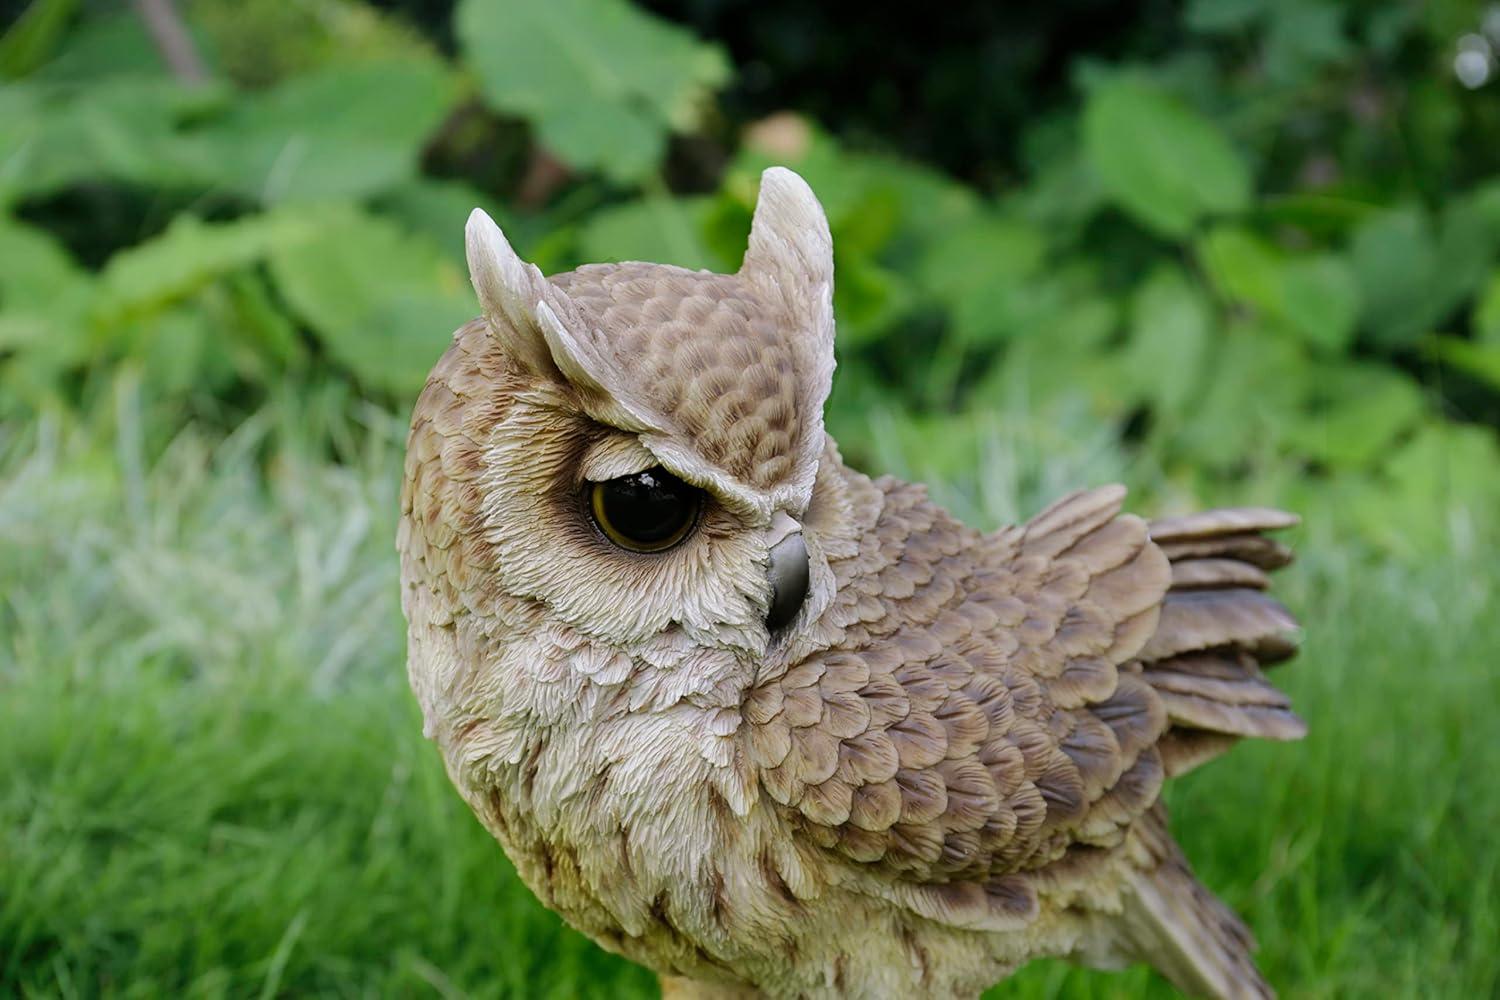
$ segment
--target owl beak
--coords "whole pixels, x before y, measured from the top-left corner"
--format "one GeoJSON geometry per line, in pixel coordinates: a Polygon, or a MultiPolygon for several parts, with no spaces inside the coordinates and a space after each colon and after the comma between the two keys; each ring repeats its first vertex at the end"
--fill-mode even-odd
{"type": "Polygon", "coordinates": [[[768,629],[774,632],[784,627],[796,616],[806,597],[809,584],[808,553],[799,524],[783,512],[778,512],[768,538],[770,542],[768,568],[771,596],[766,621],[768,629]]]}

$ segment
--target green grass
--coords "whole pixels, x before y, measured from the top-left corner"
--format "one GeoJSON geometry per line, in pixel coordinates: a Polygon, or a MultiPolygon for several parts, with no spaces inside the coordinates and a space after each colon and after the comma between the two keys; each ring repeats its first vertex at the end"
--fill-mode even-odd
{"type": "MultiPolygon", "coordinates": [[[[341,465],[310,455],[290,418],[254,420],[228,441],[209,444],[185,433],[146,468],[124,407],[118,443],[106,449],[44,427],[15,435],[0,463],[0,995],[79,996],[469,995],[496,996],[651,995],[651,978],[572,933],[533,900],[449,786],[405,688],[392,539],[400,433],[386,416],[349,435],[341,465]]],[[[1287,996],[1487,997],[1500,988],[1500,872],[1493,844],[1500,827],[1500,670],[1500,568],[1490,552],[1439,552],[1422,568],[1381,563],[1315,529],[1300,541],[1307,556],[1283,581],[1285,596],[1310,625],[1304,655],[1277,674],[1313,726],[1302,745],[1244,747],[1172,789],[1175,823],[1202,876],[1247,915],[1261,939],[1263,966],[1287,996]]],[[[968,515],[991,520],[1031,506],[1061,478],[1084,482],[1133,470],[1091,445],[1067,451],[1011,439],[995,475],[939,491],[968,515]]],[[[1025,997],[1171,996],[1144,970],[1104,976],[1039,962],[994,995],[1025,997]]]]}

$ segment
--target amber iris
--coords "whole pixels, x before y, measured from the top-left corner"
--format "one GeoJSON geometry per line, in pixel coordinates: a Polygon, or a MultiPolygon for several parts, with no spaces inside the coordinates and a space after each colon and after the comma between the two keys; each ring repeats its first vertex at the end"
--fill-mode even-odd
{"type": "Polygon", "coordinates": [[[659,466],[644,471],[589,485],[588,492],[590,512],[595,523],[609,540],[625,549],[638,552],[659,552],[674,546],[684,538],[695,524],[701,505],[701,490],[686,483],[659,466]]]}

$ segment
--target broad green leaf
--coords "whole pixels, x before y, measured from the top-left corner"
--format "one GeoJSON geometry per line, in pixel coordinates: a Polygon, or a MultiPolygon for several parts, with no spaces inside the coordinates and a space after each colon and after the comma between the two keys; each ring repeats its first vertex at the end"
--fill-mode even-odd
{"type": "Polygon", "coordinates": [[[795,169],[813,189],[828,216],[833,233],[836,254],[847,251],[852,240],[868,253],[883,250],[887,243],[906,240],[919,244],[944,238],[952,229],[964,225],[981,211],[981,203],[972,190],[924,165],[892,156],[850,151],[825,133],[791,116],[778,116],[781,131],[794,133],[792,139],[782,136],[771,143],[760,130],[752,130],[723,183],[729,194],[749,209],[754,205],[763,169],[777,164],[795,169]]]}
{"type": "Polygon", "coordinates": [[[1122,209],[1150,228],[1170,237],[1182,237],[1205,215],[1243,212],[1250,204],[1250,169],[1217,127],[1173,97],[1134,79],[1118,77],[1102,82],[1089,96],[1084,119],[1084,137],[1087,156],[1108,194],[1122,209]]]}
{"type": "Polygon", "coordinates": [[[147,384],[154,392],[170,397],[194,391],[209,392],[225,385],[235,373],[222,333],[211,321],[207,311],[190,302],[174,304],[148,317],[136,317],[117,332],[121,355],[139,360],[147,384]]]}
{"type": "Polygon", "coordinates": [[[189,215],[178,216],[163,234],[120,252],[110,259],[101,276],[102,296],[96,308],[97,314],[111,321],[151,312],[190,294],[221,277],[251,265],[275,250],[292,246],[315,235],[317,224],[304,216],[287,213],[275,213],[223,223],[205,223],[189,215]]]}
{"type": "Polygon", "coordinates": [[[1173,440],[1183,456],[1196,464],[1224,472],[1248,461],[1281,453],[1300,420],[1313,388],[1313,373],[1297,345],[1261,324],[1240,322],[1229,327],[1215,340],[1208,359],[1206,382],[1189,419],[1182,422],[1173,440]]]}
{"type": "MultiPolygon", "coordinates": [[[[64,39],[60,51],[34,74],[33,79],[61,82],[97,83],[107,79],[111,86],[131,77],[165,79],[169,74],[160,54],[134,5],[116,4],[113,9],[101,9],[76,19],[64,39]]],[[[202,39],[191,19],[185,26],[203,51],[202,39]]]]}
{"type": "Polygon", "coordinates": [[[263,384],[273,382],[290,370],[302,367],[308,357],[296,325],[272,295],[266,280],[258,270],[245,270],[230,275],[223,281],[208,287],[197,298],[197,302],[209,317],[238,371],[251,381],[263,384]]]}
{"type": "Polygon", "coordinates": [[[192,0],[186,6],[191,26],[204,40],[203,48],[219,66],[219,75],[256,91],[300,74],[328,66],[410,59],[433,59],[437,48],[400,10],[362,0],[192,0]]]}
{"type": "Polygon", "coordinates": [[[1208,34],[1223,34],[1243,30],[1265,15],[1272,6],[1272,0],[1194,0],[1186,7],[1185,18],[1187,26],[1194,30],[1208,34]]]}
{"type": "Polygon", "coordinates": [[[1283,83],[1298,83],[1332,63],[1345,59],[1354,49],[1344,30],[1345,7],[1325,0],[1281,0],[1275,4],[1265,41],[1265,72],[1273,79],[1283,83]]]}
{"type": "Polygon", "coordinates": [[[160,188],[208,186],[221,166],[208,148],[179,130],[182,119],[210,112],[223,103],[225,91],[211,87],[189,92],[170,79],[124,77],[112,81],[108,87],[85,87],[27,82],[0,89],[0,202],[24,196],[44,196],[78,183],[95,180],[117,180],[160,188]]]}
{"type": "Polygon", "coordinates": [[[1318,236],[1341,236],[1380,211],[1380,206],[1371,202],[1345,197],[1322,194],[1288,194],[1264,197],[1261,201],[1255,214],[1268,223],[1290,225],[1318,236]]]}
{"type": "Polygon", "coordinates": [[[79,0],[31,0],[28,6],[0,37],[0,76],[13,79],[27,76],[50,58],[78,6],[79,0]]]}
{"type": "Polygon", "coordinates": [[[1451,336],[1433,335],[1425,344],[1429,352],[1440,359],[1500,391],[1500,343],[1484,342],[1475,342],[1451,336]]]}
{"type": "Polygon", "coordinates": [[[1030,328],[1005,345],[1003,360],[974,388],[973,397],[981,406],[993,408],[1005,399],[1023,405],[1027,411],[1051,414],[1072,407],[1081,407],[1097,417],[1117,418],[1129,403],[1120,391],[1124,379],[1116,361],[1104,353],[1104,346],[1119,327],[1121,316],[1117,303],[1093,294],[1065,274],[1046,285],[1048,290],[1039,296],[1030,328]]]}
{"type": "Polygon", "coordinates": [[[1406,375],[1375,364],[1353,363],[1320,367],[1314,380],[1310,412],[1293,426],[1291,444],[1302,453],[1334,468],[1364,468],[1373,465],[1387,452],[1394,439],[1417,423],[1425,409],[1421,391],[1406,375]]]}
{"type": "Polygon", "coordinates": [[[1368,221],[1354,233],[1350,250],[1363,304],[1363,320],[1380,344],[1395,346],[1409,343],[1425,332],[1437,318],[1433,307],[1433,290],[1438,282],[1438,256],[1436,240],[1426,215],[1416,208],[1388,209],[1368,221]]]}
{"type": "Polygon", "coordinates": [[[1017,335],[1016,303],[1042,262],[1047,246],[1040,232],[1022,221],[986,213],[950,230],[942,239],[934,241],[920,260],[918,275],[921,283],[950,309],[956,334],[968,342],[990,341],[1017,335]]]}
{"type": "Polygon", "coordinates": [[[654,195],[611,207],[593,215],[579,232],[580,253],[585,262],[601,262],[631,260],[670,264],[691,269],[704,269],[724,272],[736,269],[738,262],[723,259],[706,244],[704,233],[714,200],[708,197],[676,198],[654,195]]]}
{"type": "Polygon", "coordinates": [[[476,72],[487,101],[498,109],[522,116],[533,124],[542,143],[574,167],[599,170],[618,181],[637,181],[651,172],[661,159],[668,133],[695,128],[713,91],[729,79],[729,64],[719,47],[700,42],[686,30],[644,12],[624,0],[553,0],[544,4],[518,0],[463,0],[456,13],[456,30],[467,62],[476,72]]]}
{"type": "Polygon", "coordinates": [[[34,373],[59,371],[86,358],[90,332],[86,319],[95,291],[93,278],[75,263],[61,245],[47,232],[0,217],[0,259],[6,263],[0,270],[0,353],[23,350],[27,356],[27,367],[34,373]]]}
{"type": "Polygon", "coordinates": [[[368,386],[398,395],[415,394],[456,330],[479,312],[464,271],[431,242],[379,217],[353,211],[319,213],[316,237],[278,247],[268,262],[278,292],[309,325],[332,356],[368,386]]]}
{"type": "Polygon", "coordinates": [[[1269,317],[1280,318],[1285,306],[1283,265],[1279,252],[1265,241],[1242,229],[1227,226],[1213,229],[1199,243],[1198,254],[1204,268],[1215,285],[1224,296],[1234,301],[1255,307],[1269,317]]]}
{"type": "Polygon", "coordinates": [[[1415,207],[1392,208],[1371,219],[1355,233],[1350,250],[1365,305],[1364,318],[1379,343],[1388,346],[1408,345],[1442,321],[1478,288],[1490,271],[1500,234],[1492,231],[1476,203],[1464,198],[1448,205],[1436,230],[1426,213],[1415,207]]]}
{"type": "Polygon", "coordinates": [[[873,342],[888,331],[892,323],[908,309],[912,298],[910,286],[903,276],[881,265],[868,255],[839,255],[836,250],[836,275],[834,294],[834,308],[838,329],[838,340],[841,348],[852,348],[873,342]]]}
{"type": "Polygon", "coordinates": [[[1493,518],[1493,511],[1500,506],[1500,454],[1492,429],[1430,421],[1389,457],[1384,468],[1384,489],[1373,494],[1367,503],[1348,510],[1363,534],[1407,555],[1426,558],[1449,547],[1456,519],[1472,522],[1476,517],[1493,518]]]}
{"type": "Polygon", "coordinates": [[[457,93],[455,78],[440,63],[418,60],[336,66],[291,79],[272,90],[243,100],[230,111],[194,137],[218,157],[221,181],[265,203],[304,202],[367,197],[416,177],[423,140],[439,125],[457,93]]]}
{"type": "Polygon", "coordinates": [[[1346,259],[1336,255],[1324,254],[1315,256],[1287,259],[1282,274],[1282,303],[1284,321],[1312,346],[1328,353],[1339,353],[1345,350],[1352,338],[1359,311],[1359,286],[1346,259]]]}
{"type": "Polygon", "coordinates": [[[88,276],[72,259],[66,250],[50,233],[0,216],[0,257],[5,263],[0,269],[0,309],[44,308],[76,286],[87,283],[88,276]]]}
{"type": "Polygon", "coordinates": [[[1122,367],[1134,400],[1151,402],[1162,416],[1176,416],[1193,397],[1200,385],[1206,353],[1212,332],[1212,313],[1201,292],[1175,266],[1162,265],[1150,276],[1135,295],[1131,306],[1129,339],[1122,367]]]}
{"type": "Polygon", "coordinates": [[[464,233],[468,217],[475,208],[482,208],[497,222],[512,245],[526,258],[528,249],[527,228],[500,207],[492,197],[461,181],[421,178],[391,189],[379,198],[377,204],[382,214],[390,216],[407,228],[422,234],[444,249],[457,264],[465,265],[464,233]]]}
{"type": "Polygon", "coordinates": [[[1437,271],[1435,287],[1431,291],[1433,312],[1440,321],[1466,300],[1479,291],[1490,274],[1497,247],[1500,243],[1500,229],[1493,228],[1485,213],[1484,195],[1455,198],[1443,206],[1437,251],[1437,271]]]}
{"type": "Polygon", "coordinates": [[[1496,271],[1490,278],[1474,309],[1472,323],[1474,334],[1482,342],[1500,348],[1500,271],[1496,271]]]}

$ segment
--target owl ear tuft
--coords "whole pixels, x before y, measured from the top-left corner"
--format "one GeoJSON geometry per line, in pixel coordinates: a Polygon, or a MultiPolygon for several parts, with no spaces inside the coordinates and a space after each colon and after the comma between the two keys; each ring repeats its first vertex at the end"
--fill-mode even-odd
{"type": "Polygon", "coordinates": [[[773,283],[807,326],[828,339],[831,351],[831,301],[834,268],[831,233],[824,211],[806,182],[796,173],[781,166],[764,170],[741,273],[773,283]]]}
{"type": "Polygon", "coordinates": [[[466,225],[466,249],[471,278],[492,334],[502,341],[508,354],[536,375],[565,382],[583,393],[589,414],[624,430],[642,431],[656,427],[644,408],[631,402],[611,361],[602,353],[596,338],[584,327],[572,302],[561,289],[547,282],[537,266],[524,262],[514,251],[495,222],[483,210],[475,208],[466,225]]]}
{"type": "Polygon", "coordinates": [[[522,260],[515,252],[494,220],[481,209],[475,208],[469,217],[465,232],[466,251],[471,280],[480,301],[485,319],[515,359],[537,372],[549,371],[553,365],[551,353],[538,321],[538,311],[549,289],[538,267],[522,260]]]}

